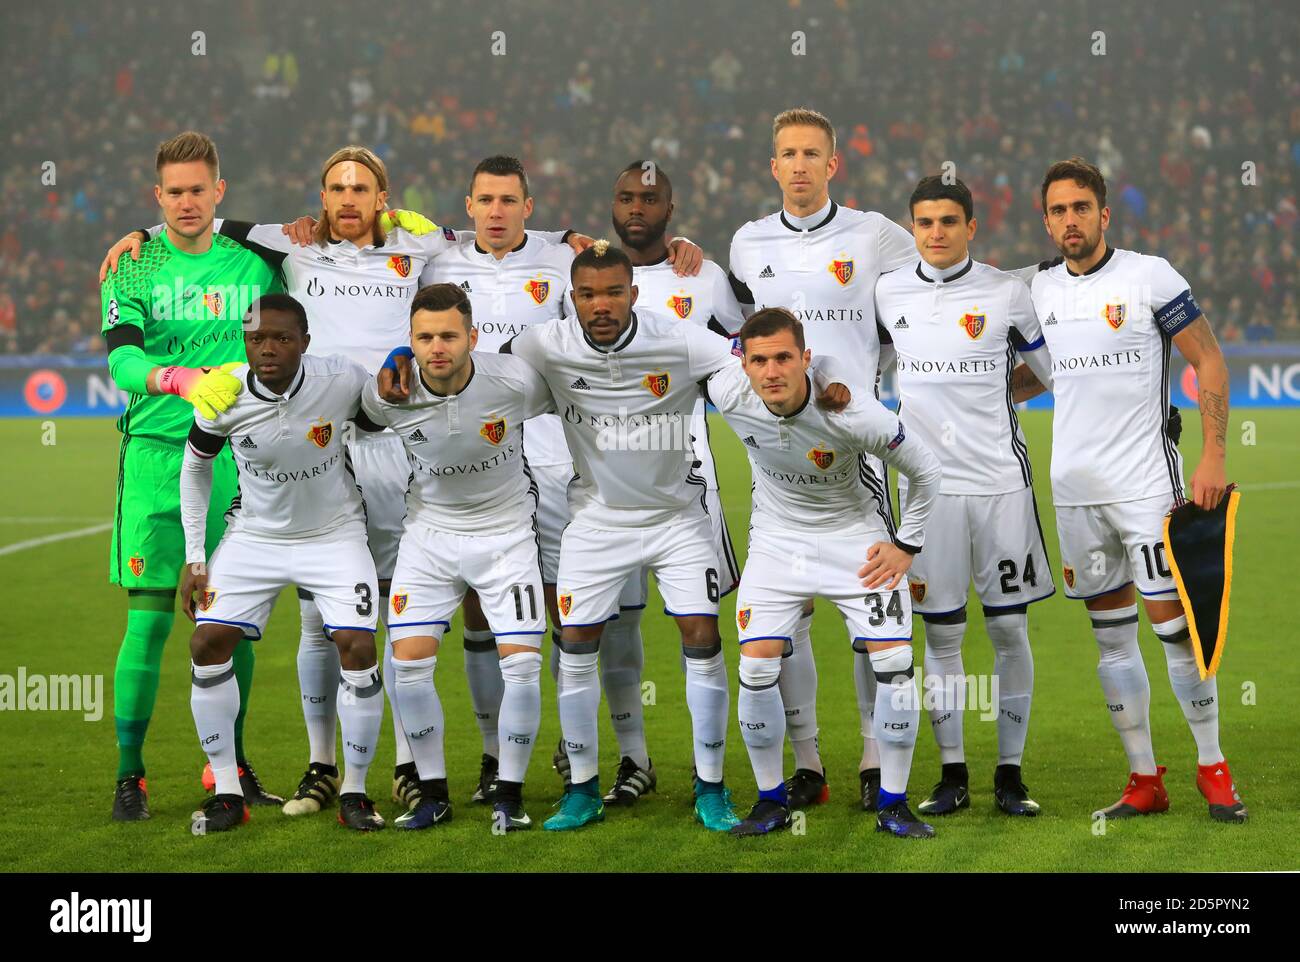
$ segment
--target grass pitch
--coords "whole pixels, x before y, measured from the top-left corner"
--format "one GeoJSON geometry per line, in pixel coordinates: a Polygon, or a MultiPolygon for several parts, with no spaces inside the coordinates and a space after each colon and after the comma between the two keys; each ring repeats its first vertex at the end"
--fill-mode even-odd
{"type": "MultiPolygon", "coordinates": [[[[675,628],[653,598],[644,623],[646,678],[655,688],[644,717],[660,788],[631,810],[609,809],[606,823],[572,833],[490,834],[489,810],[467,804],[477,776],[480,742],[465,687],[458,623],[441,651],[438,681],[449,728],[446,744],[456,820],[432,831],[361,836],[341,829],[331,812],[296,820],[258,809],[247,827],[225,836],[194,838],[189,816],[204,796],[197,780],[203,763],[189,710],[188,622],[178,615],[164,662],[164,678],[146,748],[152,821],[122,826],[109,820],[116,759],[111,703],[113,667],[125,620],[125,595],[106,583],[108,530],[20,548],[15,545],[108,522],[112,513],[118,438],[109,419],[59,420],[53,445],[39,420],[0,420],[6,502],[0,522],[1,673],[103,675],[103,717],[89,722],[78,712],[0,710],[0,740],[9,775],[0,782],[0,869],[11,871],[1023,871],[1167,871],[1296,869],[1300,863],[1300,816],[1294,802],[1300,767],[1300,722],[1294,704],[1300,678],[1287,589],[1300,478],[1300,411],[1245,410],[1233,413],[1228,476],[1245,487],[1238,523],[1230,639],[1219,676],[1222,742],[1252,817],[1244,827],[1211,823],[1195,787],[1195,747],[1167,683],[1164,656],[1144,617],[1141,638],[1153,690],[1151,715],[1158,761],[1167,765],[1171,812],[1094,831],[1089,813],[1117,799],[1128,774],[1121,746],[1106,717],[1095,672],[1096,647],[1081,605],[1063,598],[1048,482],[1050,414],[1022,414],[1034,462],[1039,503],[1059,594],[1029,609],[1037,679],[1024,776],[1045,814],[1016,822],[995,812],[992,796],[996,725],[966,712],[966,746],[972,781],[972,809],[937,822],[938,838],[920,843],[881,836],[858,806],[856,769],[861,749],[848,646],[838,615],[822,602],[814,624],[822,747],[831,787],[830,803],[808,811],[802,833],[743,841],[705,831],[691,817],[689,724],[675,628]]],[[[250,757],[269,789],[288,796],[308,761],[296,680],[297,605],[286,592],[258,646],[258,663],[246,738],[250,757]]],[[[743,559],[750,480],[742,446],[721,422],[713,432],[729,523],[743,559]]],[[[552,680],[543,673],[543,721],[525,792],[530,814],[540,824],[560,790],[548,760],[559,733],[552,680]]],[[[755,789],[734,719],[729,729],[726,777],[744,811],[755,789]]],[[[937,752],[923,721],[909,788],[914,803],[925,796],[938,774],[937,752]]],[[[369,788],[388,819],[398,814],[388,795],[394,746],[388,717],[369,788]]],[[[990,673],[993,656],[974,602],[964,652],[967,673],[990,673]]],[[[733,595],[724,600],[721,621],[735,707],[737,647],[733,595]]],[[[608,784],[617,763],[612,731],[602,723],[602,784],[608,784]]],[[[1199,450],[1199,420],[1190,413],[1183,449],[1190,473],[1199,450]]],[[[917,662],[924,630],[916,619],[917,662]]]]}

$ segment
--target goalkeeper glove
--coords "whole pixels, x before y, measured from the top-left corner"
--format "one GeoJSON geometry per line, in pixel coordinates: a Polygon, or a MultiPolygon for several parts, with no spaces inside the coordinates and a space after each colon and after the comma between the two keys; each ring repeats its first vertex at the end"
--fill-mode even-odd
{"type": "Polygon", "coordinates": [[[400,210],[386,210],[382,213],[380,221],[381,226],[384,231],[391,231],[395,227],[399,227],[416,236],[420,236],[440,230],[437,224],[415,211],[400,210]]]}
{"type": "Polygon", "coordinates": [[[231,362],[215,368],[191,368],[176,366],[165,367],[160,373],[157,381],[160,393],[180,396],[193,405],[203,418],[210,419],[230,408],[242,388],[242,382],[228,372],[241,366],[244,362],[231,362]]]}

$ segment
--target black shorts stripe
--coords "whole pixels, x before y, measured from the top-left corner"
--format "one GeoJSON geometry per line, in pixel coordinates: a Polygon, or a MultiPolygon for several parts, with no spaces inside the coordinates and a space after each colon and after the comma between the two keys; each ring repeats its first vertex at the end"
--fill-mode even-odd
{"type": "Polygon", "coordinates": [[[122,500],[124,488],[124,469],[126,452],[131,436],[123,433],[119,451],[119,461],[114,528],[114,542],[116,549],[114,557],[115,578],[120,584],[122,568],[121,563],[122,541],[121,533],[122,525],[122,500]]]}
{"type": "Polygon", "coordinates": [[[887,489],[882,490],[881,484],[865,454],[859,454],[859,477],[861,482],[877,500],[877,512],[891,538],[896,534],[892,511],[888,496],[887,489]]]}

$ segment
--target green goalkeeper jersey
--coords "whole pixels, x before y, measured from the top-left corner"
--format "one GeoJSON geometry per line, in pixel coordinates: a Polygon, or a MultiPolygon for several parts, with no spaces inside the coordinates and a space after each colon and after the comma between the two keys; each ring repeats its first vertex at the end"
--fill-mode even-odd
{"type": "MultiPolygon", "coordinates": [[[[283,291],[282,279],[277,271],[255,253],[226,237],[214,233],[210,250],[198,255],[176,249],[164,232],[141,246],[138,261],[125,256],[101,286],[102,333],[108,340],[110,352],[124,345],[138,345],[152,366],[204,367],[245,360],[242,319],[253,301],[264,294],[283,291]]],[[[132,393],[117,426],[124,435],[149,437],[183,443],[193,423],[193,407],[177,396],[132,393]]]]}

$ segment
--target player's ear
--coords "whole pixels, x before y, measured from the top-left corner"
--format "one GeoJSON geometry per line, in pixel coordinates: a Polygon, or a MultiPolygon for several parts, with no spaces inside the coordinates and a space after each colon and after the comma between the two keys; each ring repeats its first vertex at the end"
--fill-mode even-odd
{"type": "Polygon", "coordinates": [[[214,203],[217,204],[221,203],[226,189],[226,183],[224,179],[218,179],[215,184],[214,191],[214,203]]]}
{"type": "Polygon", "coordinates": [[[806,371],[811,363],[812,357],[812,353],[811,349],[805,348],[803,355],[803,366],[806,371]]]}
{"type": "Polygon", "coordinates": [[[376,199],[376,204],[375,208],[376,212],[382,212],[386,207],[388,193],[386,190],[377,192],[376,199]]]}
{"type": "Polygon", "coordinates": [[[835,153],[829,158],[827,168],[828,180],[834,177],[839,167],[839,154],[835,153]]]}
{"type": "Polygon", "coordinates": [[[773,178],[779,182],[779,179],[776,156],[770,159],[770,171],[773,178]]]}
{"type": "Polygon", "coordinates": [[[471,351],[475,350],[478,341],[479,333],[477,326],[471,326],[468,337],[469,347],[471,351]]]}
{"type": "Polygon", "coordinates": [[[968,241],[975,237],[977,229],[977,220],[972,217],[967,223],[967,237],[968,241]]]}
{"type": "Polygon", "coordinates": [[[160,184],[155,184],[154,189],[154,194],[156,202],[161,206],[162,191],[160,184]]]}
{"type": "Polygon", "coordinates": [[[532,215],[534,204],[534,200],[531,195],[524,200],[523,207],[523,217],[526,219],[532,215]]]}
{"type": "Polygon", "coordinates": [[[302,334],[303,340],[303,354],[307,351],[311,341],[311,337],[309,333],[305,332],[302,334]]]}
{"type": "Polygon", "coordinates": [[[639,291],[637,286],[634,283],[630,288],[630,306],[635,306],[639,291]]]}
{"type": "Polygon", "coordinates": [[[465,204],[466,214],[472,219],[473,215],[472,206],[472,198],[470,195],[466,195],[465,200],[465,204]]]}
{"type": "Polygon", "coordinates": [[[1108,227],[1110,216],[1110,209],[1108,206],[1103,208],[1100,213],[1100,225],[1102,230],[1105,231],[1108,227]]]}

